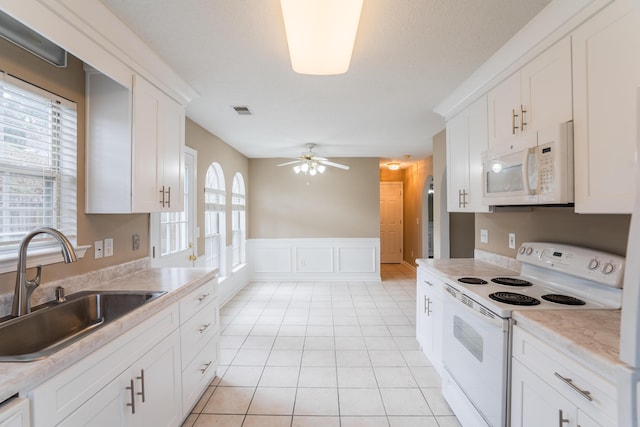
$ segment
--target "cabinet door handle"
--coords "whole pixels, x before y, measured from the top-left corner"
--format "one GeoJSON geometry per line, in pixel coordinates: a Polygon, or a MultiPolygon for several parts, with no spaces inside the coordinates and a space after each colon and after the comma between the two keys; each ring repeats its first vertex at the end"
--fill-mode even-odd
{"type": "Polygon", "coordinates": [[[201,334],[205,332],[207,328],[208,329],[211,325],[211,323],[207,323],[209,324],[206,324],[200,327],[198,330],[201,334]]]}
{"type": "Polygon", "coordinates": [[[527,111],[521,103],[520,107],[521,121],[520,119],[521,124],[520,125],[520,130],[524,132],[524,128],[527,124],[525,120],[525,115],[527,112],[527,111]]]}
{"type": "Polygon", "coordinates": [[[427,314],[427,297],[425,294],[424,299],[424,308],[423,313],[426,314],[427,314]]]}
{"type": "Polygon", "coordinates": [[[200,370],[203,375],[209,368],[212,364],[212,361],[207,362],[209,363],[204,364],[202,368],[200,370]]]}
{"type": "Polygon", "coordinates": [[[131,403],[128,403],[125,405],[131,407],[131,413],[135,415],[135,398],[134,381],[132,378],[130,381],[130,386],[125,388],[126,390],[130,390],[131,403]]]}
{"type": "Polygon", "coordinates": [[[141,381],[141,392],[136,393],[136,394],[141,396],[143,404],[145,401],[145,386],[144,375],[144,371],[145,370],[141,369],[140,374],[141,375],[135,378],[141,381]]]}
{"type": "Polygon", "coordinates": [[[206,299],[206,298],[210,296],[210,293],[206,293],[208,294],[204,294],[197,298],[199,302],[201,302],[206,299]]]}
{"type": "Polygon", "coordinates": [[[424,280],[424,283],[430,286],[432,286],[434,285],[430,282],[426,280],[424,280]]]}
{"type": "Polygon", "coordinates": [[[160,201],[161,207],[165,208],[165,188],[163,184],[161,191],[160,189],[161,196],[162,194],[162,199],[160,201]]]}
{"type": "Polygon", "coordinates": [[[167,208],[170,208],[171,200],[171,193],[170,186],[168,186],[167,189],[167,208]]]}
{"type": "Polygon", "coordinates": [[[563,427],[564,422],[565,423],[567,423],[571,420],[568,419],[565,419],[563,414],[563,410],[561,409],[559,409],[559,427],[563,427]]]}
{"type": "Polygon", "coordinates": [[[517,114],[515,109],[512,109],[512,134],[515,135],[519,127],[516,122],[516,118],[520,116],[517,114]]]}
{"type": "Polygon", "coordinates": [[[576,391],[583,397],[589,401],[593,401],[593,398],[591,396],[590,392],[585,390],[581,389],[573,383],[572,379],[564,377],[558,373],[554,371],[554,375],[559,378],[573,389],[576,391]]]}
{"type": "Polygon", "coordinates": [[[430,298],[427,298],[427,315],[429,316],[432,312],[432,311],[430,307],[432,302],[431,302],[430,298]]]}

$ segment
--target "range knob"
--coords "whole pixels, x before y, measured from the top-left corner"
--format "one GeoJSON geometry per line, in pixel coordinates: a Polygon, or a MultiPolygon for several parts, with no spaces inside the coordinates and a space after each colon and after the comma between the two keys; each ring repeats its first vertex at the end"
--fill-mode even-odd
{"type": "Polygon", "coordinates": [[[607,263],[603,266],[602,271],[605,274],[611,274],[614,270],[614,265],[611,263],[607,263]]]}
{"type": "Polygon", "coordinates": [[[533,251],[533,248],[529,247],[527,247],[526,250],[526,255],[531,255],[533,251]]]}
{"type": "Polygon", "coordinates": [[[521,246],[519,250],[519,252],[522,256],[524,254],[527,248],[525,246],[521,246]]]}
{"type": "Polygon", "coordinates": [[[598,268],[600,264],[600,262],[596,259],[594,258],[593,260],[592,258],[588,265],[588,267],[590,270],[594,270],[598,268]]]}

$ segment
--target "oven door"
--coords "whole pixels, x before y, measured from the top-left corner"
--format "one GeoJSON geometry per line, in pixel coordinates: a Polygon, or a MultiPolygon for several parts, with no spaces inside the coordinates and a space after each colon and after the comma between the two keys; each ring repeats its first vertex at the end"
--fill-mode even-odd
{"type": "Polygon", "coordinates": [[[509,321],[494,314],[457,290],[446,287],[444,306],[443,364],[446,370],[471,403],[489,425],[497,427],[507,425],[508,371],[510,354],[509,337],[509,321]]]}

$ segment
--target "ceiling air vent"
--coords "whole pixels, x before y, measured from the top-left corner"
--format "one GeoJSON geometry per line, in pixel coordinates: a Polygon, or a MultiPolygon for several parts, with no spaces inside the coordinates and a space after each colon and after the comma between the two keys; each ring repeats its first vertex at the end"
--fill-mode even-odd
{"type": "Polygon", "coordinates": [[[238,115],[252,115],[252,113],[250,109],[246,106],[233,106],[232,108],[236,111],[238,115]]]}

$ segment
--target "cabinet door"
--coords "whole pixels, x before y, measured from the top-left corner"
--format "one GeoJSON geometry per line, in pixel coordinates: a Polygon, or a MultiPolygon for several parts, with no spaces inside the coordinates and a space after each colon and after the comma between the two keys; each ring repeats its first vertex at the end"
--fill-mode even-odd
{"type": "Polygon", "coordinates": [[[514,139],[520,132],[519,128],[520,124],[521,86],[520,73],[517,72],[502,82],[487,94],[488,112],[488,133],[489,137],[488,144],[490,146],[505,144],[514,139]]]}
{"type": "Polygon", "coordinates": [[[483,184],[482,161],[482,152],[488,149],[487,110],[487,97],[482,97],[468,108],[467,112],[468,132],[468,182],[469,194],[466,198],[467,206],[467,211],[474,212],[489,212],[489,207],[482,205],[483,184]]]}
{"type": "MultiPolygon", "coordinates": [[[[577,417],[577,427],[602,427],[602,425],[593,420],[593,419],[580,410],[578,410],[577,417]]],[[[615,424],[611,424],[609,425],[613,425],[615,424]]]]}
{"type": "Polygon", "coordinates": [[[74,412],[60,423],[56,426],[63,427],[73,427],[82,426],[103,427],[126,426],[132,425],[133,419],[137,408],[133,406],[137,404],[135,401],[135,386],[132,382],[128,371],[126,371],[106,386],[74,412]]]}
{"type": "Polygon", "coordinates": [[[581,26],[572,34],[573,46],[575,192],[575,211],[582,213],[628,213],[632,211],[636,188],[638,105],[638,88],[640,84],[640,48],[640,14],[633,0],[619,0],[581,26]]]}
{"type": "Polygon", "coordinates": [[[555,390],[515,359],[512,359],[511,415],[511,427],[566,426],[576,426],[576,416],[577,408],[555,390]],[[566,421],[560,423],[561,419],[566,421]]]}
{"type": "Polygon", "coordinates": [[[468,184],[469,180],[468,133],[468,126],[467,113],[464,111],[451,119],[447,122],[446,131],[447,181],[447,208],[449,212],[467,212],[463,197],[467,197],[469,190],[468,184]]]}
{"type": "Polygon", "coordinates": [[[430,324],[427,310],[428,306],[426,285],[419,280],[417,284],[416,313],[416,338],[425,353],[426,354],[430,352],[432,347],[432,334],[430,330],[430,324]]]}
{"type": "Polygon", "coordinates": [[[24,398],[14,398],[8,402],[0,405],[0,427],[30,427],[29,399],[24,398]]]}
{"type": "Polygon", "coordinates": [[[184,149],[185,115],[184,108],[167,96],[162,96],[158,109],[159,118],[158,125],[158,189],[165,188],[165,206],[163,211],[179,212],[184,210],[184,149]]]}
{"type": "MultiPolygon", "coordinates": [[[[131,192],[133,212],[159,212],[161,196],[158,191],[157,182],[158,167],[157,162],[158,119],[159,97],[163,94],[140,76],[134,76],[133,92],[132,145],[132,187],[131,192]]],[[[120,171],[112,171],[116,174],[120,171]]]]}
{"type": "Polygon", "coordinates": [[[179,331],[176,330],[142,357],[130,370],[131,377],[134,381],[136,389],[136,408],[140,410],[140,415],[136,414],[136,425],[145,426],[179,426],[182,420],[182,399],[181,376],[180,347],[179,331]]]}

